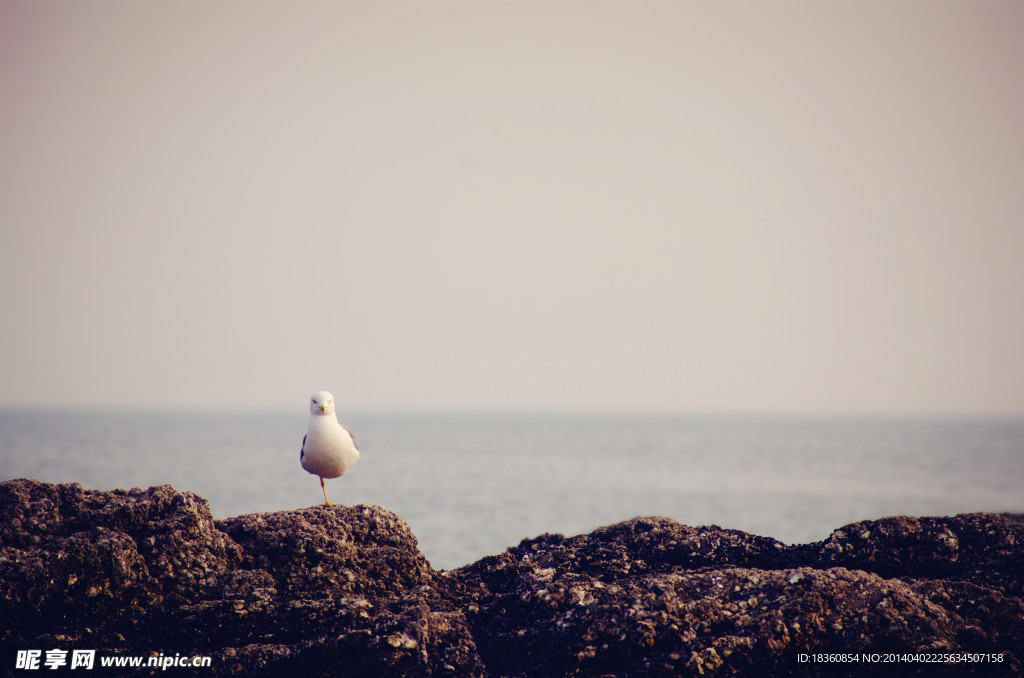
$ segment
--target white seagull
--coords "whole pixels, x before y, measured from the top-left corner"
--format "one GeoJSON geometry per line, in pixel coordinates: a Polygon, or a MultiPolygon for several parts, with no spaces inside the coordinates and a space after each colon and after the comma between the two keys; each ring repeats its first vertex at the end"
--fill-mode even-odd
{"type": "Polygon", "coordinates": [[[336,478],[342,476],[359,460],[360,454],[351,432],[339,423],[335,414],[335,408],[332,394],[326,391],[319,391],[311,396],[310,407],[311,415],[300,453],[300,462],[303,468],[310,473],[319,476],[325,499],[325,506],[334,505],[328,500],[323,478],[336,478]]]}

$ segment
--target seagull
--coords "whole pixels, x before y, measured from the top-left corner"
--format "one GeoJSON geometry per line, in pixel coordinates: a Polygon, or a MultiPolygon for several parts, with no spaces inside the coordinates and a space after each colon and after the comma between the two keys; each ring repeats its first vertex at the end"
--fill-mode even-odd
{"type": "Polygon", "coordinates": [[[324,506],[333,506],[327,497],[324,478],[336,478],[342,476],[359,460],[360,454],[351,432],[339,423],[335,414],[334,400],[332,394],[326,391],[318,391],[312,395],[310,403],[311,415],[300,453],[300,463],[307,472],[319,476],[325,500],[324,506]]]}

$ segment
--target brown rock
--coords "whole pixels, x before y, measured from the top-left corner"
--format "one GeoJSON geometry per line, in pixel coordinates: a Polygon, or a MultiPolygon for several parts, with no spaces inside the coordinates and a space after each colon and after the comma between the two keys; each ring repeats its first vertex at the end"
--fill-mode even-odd
{"type": "Polygon", "coordinates": [[[206,676],[621,676],[1020,675],[1024,641],[1024,523],[1019,516],[976,514],[937,518],[895,517],[844,526],[823,542],[794,546],[718,526],[688,527],[666,518],[638,518],[570,538],[546,534],[452,572],[435,572],[418,549],[416,539],[400,516],[375,506],[324,507],[212,520],[206,500],[167,486],[104,492],[21,479],[0,483],[0,646],[14,649],[91,648],[100,656],[153,653],[212,656],[206,676]],[[798,653],[903,651],[936,654],[965,650],[1001,652],[1001,663],[856,665],[796,662],[798,653]]]}

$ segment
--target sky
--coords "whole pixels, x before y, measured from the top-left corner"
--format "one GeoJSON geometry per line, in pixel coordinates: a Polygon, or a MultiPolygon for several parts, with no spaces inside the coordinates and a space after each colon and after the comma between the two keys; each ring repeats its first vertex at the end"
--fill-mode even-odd
{"type": "Polygon", "coordinates": [[[1024,3],[1014,1],[716,2],[665,1],[377,2],[134,0],[0,0],[0,407],[304,408],[310,393],[327,388],[343,409],[722,412],[1024,416],[1024,40],[1024,3]]]}

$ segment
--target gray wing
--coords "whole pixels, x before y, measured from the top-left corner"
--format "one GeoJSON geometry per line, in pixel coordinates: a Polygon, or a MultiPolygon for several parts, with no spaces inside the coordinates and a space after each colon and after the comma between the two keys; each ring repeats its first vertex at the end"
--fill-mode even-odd
{"type": "Polygon", "coordinates": [[[304,447],[306,440],[306,436],[304,435],[302,443],[302,446],[300,450],[300,462],[304,457],[304,447]]]}
{"type": "Polygon", "coordinates": [[[356,447],[357,451],[359,450],[358,445],[355,440],[354,434],[352,432],[347,426],[341,425],[343,429],[347,432],[352,440],[354,446],[356,447]]]}

